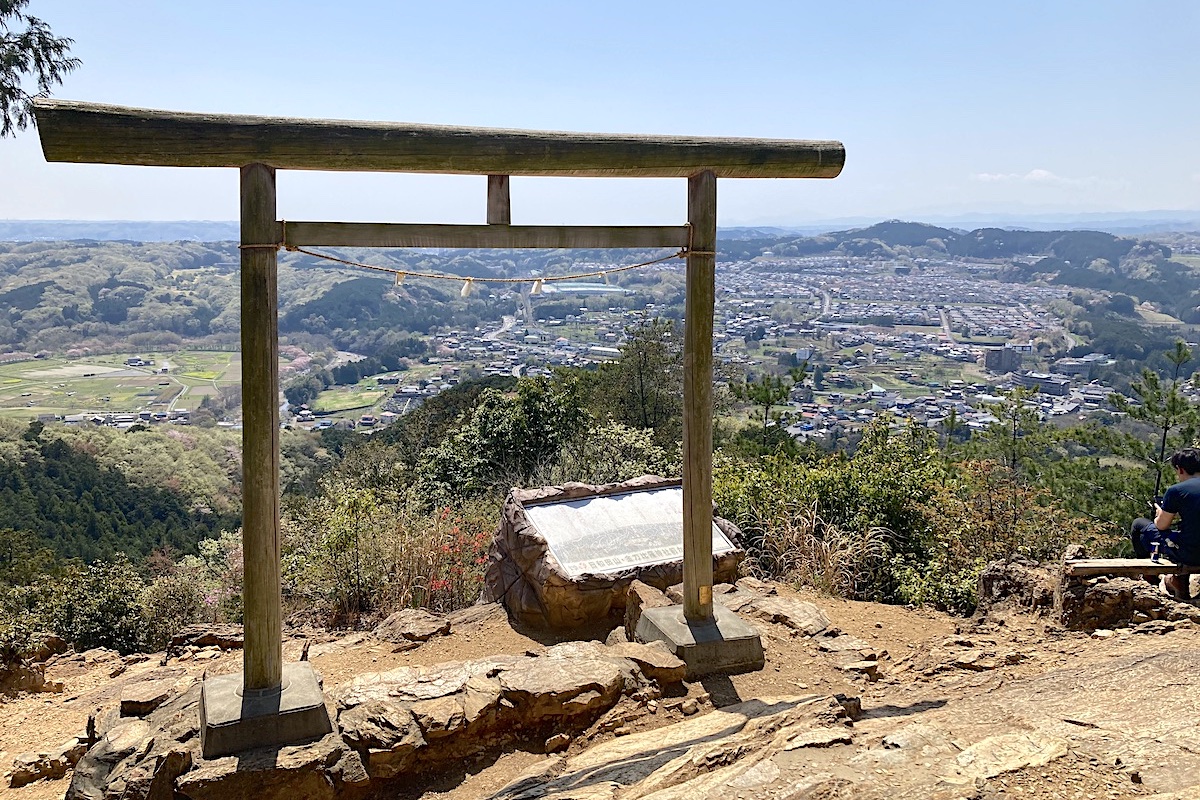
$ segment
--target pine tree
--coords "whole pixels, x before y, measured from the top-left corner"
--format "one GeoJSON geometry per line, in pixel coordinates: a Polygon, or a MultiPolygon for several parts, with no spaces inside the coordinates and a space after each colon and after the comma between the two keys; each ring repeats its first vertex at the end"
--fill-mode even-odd
{"type": "Polygon", "coordinates": [[[36,98],[49,96],[52,86],[61,83],[64,76],[80,65],[79,59],[68,56],[73,39],[54,37],[47,23],[26,13],[27,0],[0,0],[0,138],[8,137],[27,127],[32,118],[32,101],[36,98]],[[33,83],[32,93],[26,86],[33,83]]]}

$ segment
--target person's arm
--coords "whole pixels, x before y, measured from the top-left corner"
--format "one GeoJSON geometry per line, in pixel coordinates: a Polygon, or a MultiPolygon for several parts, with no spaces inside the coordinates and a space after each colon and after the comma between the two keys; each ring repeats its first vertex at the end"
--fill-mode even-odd
{"type": "Polygon", "coordinates": [[[1155,512],[1154,526],[1161,531],[1167,531],[1178,516],[1178,507],[1179,499],[1173,485],[1167,489],[1159,503],[1155,504],[1155,512]]]}
{"type": "Polygon", "coordinates": [[[1160,531],[1165,531],[1169,529],[1178,515],[1174,513],[1166,511],[1156,504],[1155,509],[1154,527],[1160,531]]]}

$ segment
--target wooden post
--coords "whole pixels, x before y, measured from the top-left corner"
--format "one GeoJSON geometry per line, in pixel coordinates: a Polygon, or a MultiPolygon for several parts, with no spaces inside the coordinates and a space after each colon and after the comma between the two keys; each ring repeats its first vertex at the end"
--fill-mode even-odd
{"type": "Polygon", "coordinates": [[[690,622],[706,622],[713,619],[712,510],[712,349],[715,296],[716,203],[716,175],[711,171],[704,171],[688,179],[688,217],[691,228],[691,240],[686,269],[683,436],[683,499],[684,553],[683,564],[684,616],[690,622]]]}
{"type": "Polygon", "coordinates": [[[282,686],[282,633],[279,516],[279,411],[277,279],[275,170],[261,163],[241,167],[241,317],[243,428],[244,688],[249,691],[276,691],[282,686]]]}
{"type": "Polygon", "coordinates": [[[511,225],[510,175],[488,175],[487,208],[487,225],[511,225]]]}

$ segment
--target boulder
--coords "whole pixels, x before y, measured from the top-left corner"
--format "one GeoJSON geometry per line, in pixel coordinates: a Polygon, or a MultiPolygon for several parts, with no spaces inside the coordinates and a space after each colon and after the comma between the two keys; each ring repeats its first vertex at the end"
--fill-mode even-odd
{"type": "Polygon", "coordinates": [[[190,646],[198,649],[206,647],[217,647],[222,650],[241,649],[244,643],[244,636],[242,626],[231,624],[222,624],[218,625],[189,625],[171,637],[167,650],[168,654],[190,646]]]}
{"type": "Polygon", "coordinates": [[[54,750],[46,752],[20,754],[14,759],[9,784],[11,788],[19,788],[40,780],[53,780],[61,778],[79,761],[86,751],[87,747],[83,741],[77,738],[71,738],[54,750]]]}
{"type": "Polygon", "coordinates": [[[1018,556],[1011,559],[989,562],[979,575],[977,615],[986,615],[992,608],[1001,604],[1011,604],[1022,610],[1035,611],[1049,611],[1054,605],[1055,586],[1057,581],[1056,571],[1035,561],[1018,556]]]}
{"type": "MultiPolygon", "coordinates": [[[[527,507],[584,499],[628,495],[645,491],[676,491],[681,481],[646,475],[620,483],[593,485],[577,483],[528,489],[513,489],[504,502],[500,525],[493,542],[482,596],[485,601],[503,602],[512,618],[532,628],[567,630],[587,629],[606,622],[611,612],[623,612],[630,584],[635,580],[662,589],[682,580],[682,559],[631,566],[618,559],[600,558],[580,574],[571,573],[561,564],[544,536],[528,518],[527,507]]],[[[729,581],[736,577],[738,567],[745,554],[739,547],[740,532],[729,522],[714,517],[714,522],[735,549],[714,555],[713,572],[717,581],[729,581]]]]}
{"type": "Polygon", "coordinates": [[[451,632],[451,622],[444,617],[436,615],[422,609],[405,608],[390,615],[374,629],[373,634],[381,640],[395,643],[416,642],[424,642],[436,636],[445,636],[451,632]]]}
{"type": "Polygon", "coordinates": [[[192,800],[228,800],[232,798],[255,798],[259,800],[282,800],[294,798],[309,800],[332,800],[346,796],[348,789],[366,788],[369,778],[357,754],[346,746],[334,732],[311,744],[278,748],[266,748],[204,762],[195,769],[184,774],[176,781],[176,793],[192,800]]]}
{"type": "Polygon", "coordinates": [[[626,684],[624,671],[610,659],[568,658],[532,658],[518,669],[505,670],[499,677],[502,696],[513,704],[515,713],[527,724],[555,717],[583,716],[605,710],[615,704],[626,684]]]}
{"type": "Polygon", "coordinates": [[[686,663],[677,657],[664,642],[656,642],[645,644],[631,642],[615,643],[606,648],[609,653],[633,661],[645,676],[662,684],[680,683],[686,677],[687,667],[686,663]]]}
{"type": "Polygon", "coordinates": [[[774,623],[783,625],[807,636],[814,636],[826,630],[831,624],[825,612],[813,603],[779,596],[757,597],[743,609],[742,613],[774,623]]]}
{"type": "Polygon", "coordinates": [[[127,684],[122,688],[120,703],[120,717],[144,717],[161,705],[175,693],[175,680],[168,678],[163,679],[138,681],[127,684]]]}
{"type": "Polygon", "coordinates": [[[44,663],[54,656],[66,653],[70,648],[69,644],[61,637],[54,635],[50,635],[41,640],[31,656],[31,660],[37,663],[44,663]]]}
{"type": "Polygon", "coordinates": [[[379,700],[371,700],[338,714],[338,723],[344,741],[364,758],[369,774],[374,778],[385,780],[401,775],[415,760],[417,750],[427,744],[411,709],[402,703],[379,700]]]}
{"type": "Polygon", "coordinates": [[[643,609],[669,606],[673,603],[663,592],[639,580],[634,579],[630,584],[626,596],[624,622],[624,628],[627,636],[635,632],[643,609]]]}
{"type": "Polygon", "coordinates": [[[47,692],[60,693],[65,688],[61,682],[47,681],[45,677],[45,664],[20,660],[10,663],[0,663],[0,694],[6,694],[10,695],[22,692],[47,692]]]}

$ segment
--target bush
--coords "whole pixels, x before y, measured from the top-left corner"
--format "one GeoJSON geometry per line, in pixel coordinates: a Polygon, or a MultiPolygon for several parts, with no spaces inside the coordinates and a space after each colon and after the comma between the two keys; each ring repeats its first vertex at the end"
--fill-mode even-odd
{"type": "Polygon", "coordinates": [[[444,612],[470,605],[478,598],[495,523],[495,502],[479,498],[454,508],[425,509],[424,502],[409,494],[397,497],[380,490],[340,483],[326,484],[321,495],[287,516],[284,527],[284,596],[292,606],[314,608],[326,621],[336,625],[357,624],[365,617],[378,617],[402,607],[422,607],[444,612]]]}
{"type": "Polygon", "coordinates": [[[145,586],[143,579],[127,560],[119,559],[113,562],[100,562],[85,566],[75,564],[65,568],[60,576],[43,576],[33,588],[29,609],[41,628],[59,635],[79,651],[105,646],[125,654],[142,650],[146,645],[146,626],[140,599],[145,586]]]}
{"type": "Polygon", "coordinates": [[[847,598],[930,605],[960,613],[971,613],[975,608],[977,576],[987,561],[1021,555],[1040,560],[1057,557],[1069,540],[1086,542],[1099,536],[1096,523],[1065,513],[1047,492],[1027,486],[1019,474],[993,461],[970,461],[954,464],[943,461],[928,433],[911,428],[897,432],[878,421],[867,428],[858,451],[851,458],[841,454],[819,457],[776,454],[749,462],[719,458],[714,473],[714,495],[721,513],[737,522],[747,534],[752,567],[758,574],[800,583],[847,598]]]}
{"type": "Polygon", "coordinates": [[[146,622],[145,639],[148,649],[154,651],[165,649],[171,636],[186,626],[202,620],[204,608],[202,589],[193,576],[184,571],[177,570],[169,574],[158,577],[144,591],[141,600],[146,622]]]}

